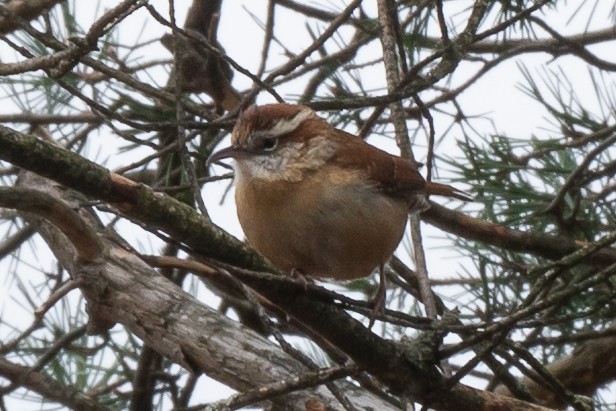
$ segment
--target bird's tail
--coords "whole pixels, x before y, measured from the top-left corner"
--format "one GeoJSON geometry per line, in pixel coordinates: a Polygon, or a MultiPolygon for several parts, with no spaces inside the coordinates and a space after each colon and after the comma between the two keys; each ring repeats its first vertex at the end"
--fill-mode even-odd
{"type": "Polygon", "coordinates": [[[473,201],[473,197],[469,194],[465,192],[448,185],[432,182],[426,182],[426,195],[436,195],[450,197],[458,199],[464,201],[473,201]]]}

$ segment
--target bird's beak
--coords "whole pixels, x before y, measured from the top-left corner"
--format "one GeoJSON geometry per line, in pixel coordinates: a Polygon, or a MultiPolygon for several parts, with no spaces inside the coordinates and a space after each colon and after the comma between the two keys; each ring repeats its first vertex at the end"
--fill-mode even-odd
{"type": "Polygon", "coordinates": [[[210,155],[206,162],[206,165],[209,166],[220,161],[220,160],[228,158],[232,158],[234,159],[245,155],[247,151],[241,147],[233,145],[229,147],[222,149],[210,155]]]}

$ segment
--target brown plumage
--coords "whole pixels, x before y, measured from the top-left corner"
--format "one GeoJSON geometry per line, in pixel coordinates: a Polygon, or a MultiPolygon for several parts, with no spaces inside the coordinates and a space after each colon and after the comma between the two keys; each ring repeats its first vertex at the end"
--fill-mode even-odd
{"type": "Polygon", "coordinates": [[[345,280],[368,276],[388,260],[402,238],[408,214],[429,208],[425,195],[434,194],[469,200],[463,193],[447,185],[426,182],[419,172],[405,159],[386,153],[356,137],[333,127],[308,108],[299,105],[275,104],[251,107],[241,114],[233,131],[232,146],[215,153],[209,161],[231,157],[235,159],[236,199],[239,220],[250,244],[284,271],[296,270],[311,277],[345,280]]]}

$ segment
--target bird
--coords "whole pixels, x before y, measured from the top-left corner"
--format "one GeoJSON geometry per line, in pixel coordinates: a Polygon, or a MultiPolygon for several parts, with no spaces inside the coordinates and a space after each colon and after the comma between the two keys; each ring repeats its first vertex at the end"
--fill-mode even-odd
{"type": "Polygon", "coordinates": [[[375,311],[383,312],[385,294],[385,283],[383,268],[402,239],[409,214],[422,212],[430,207],[427,196],[434,194],[467,201],[471,198],[465,193],[448,185],[426,181],[409,160],[385,152],[357,137],[333,126],[305,105],[278,103],[250,107],[240,113],[232,132],[231,145],[212,154],[208,160],[209,165],[228,158],[233,159],[235,198],[238,218],[248,243],[278,268],[288,273],[321,280],[344,281],[367,277],[379,268],[380,281],[375,300],[375,311]]]}

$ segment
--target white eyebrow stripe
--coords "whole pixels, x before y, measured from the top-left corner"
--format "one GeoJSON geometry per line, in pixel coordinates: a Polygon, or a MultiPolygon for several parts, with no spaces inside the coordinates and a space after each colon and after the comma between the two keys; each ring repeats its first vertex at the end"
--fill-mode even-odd
{"type": "Polygon", "coordinates": [[[298,112],[295,116],[289,119],[280,119],[272,128],[254,133],[257,137],[264,135],[266,135],[269,137],[275,137],[289,133],[295,130],[305,120],[313,116],[313,111],[304,107],[302,110],[298,112]]]}

